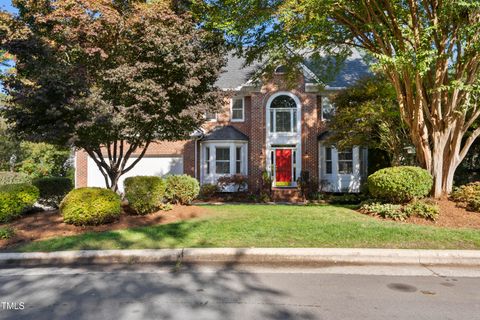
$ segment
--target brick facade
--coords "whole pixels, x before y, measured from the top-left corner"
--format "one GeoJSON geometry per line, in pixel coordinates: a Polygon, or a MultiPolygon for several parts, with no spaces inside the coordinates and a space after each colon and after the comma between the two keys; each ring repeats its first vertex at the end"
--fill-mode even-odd
{"type": "MultiPolygon", "coordinates": [[[[311,177],[318,177],[318,143],[317,138],[319,133],[323,128],[320,120],[319,103],[317,99],[317,93],[306,93],[303,77],[299,78],[298,85],[294,88],[287,86],[281,75],[275,75],[272,80],[266,81],[264,85],[256,90],[238,94],[244,95],[244,122],[230,122],[230,99],[225,99],[224,107],[217,115],[217,121],[207,122],[203,129],[207,132],[218,126],[231,125],[249,137],[248,148],[248,172],[249,190],[256,191],[260,186],[262,173],[266,168],[266,105],[270,96],[279,91],[287,91],[292,93],[300,99],[301,105],[302,122],[301,129],[302,148],[301,152],[302,164],[302,170],[308,170],[311,177]]],[[[183,156],[184,173],[200,178],[200,161],[197,161],[197,167],[195,171],[195,148],[197,152],[197,159],[200,159],[200,146],[195,140],[186,141],[168,142],[164,141],[152,144],[147,151],[146,156],[183,156]],[[198,144],[196,149],[194,143],[198,144]]],[[[85,152],[79,150],[76,155],[76,187],[83,187],[87,185],[87,156],[85,152]]]]}

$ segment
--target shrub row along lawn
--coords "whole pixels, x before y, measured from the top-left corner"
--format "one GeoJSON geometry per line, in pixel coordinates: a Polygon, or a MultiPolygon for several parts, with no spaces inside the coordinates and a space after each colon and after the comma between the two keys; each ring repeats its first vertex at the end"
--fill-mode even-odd
{"type": "Polygon", "coordinates": [[[57,238],[27,244],[17,249],[21,251],[46,251],[88,249],[129,249],[152,248],[204,247],[350,247],[452,249],[480,249],[480,231],[471,229],[451,229],[435,227],[411,225],[397,222],[379,220],[356,212],[347,208],[328,205],[323,206],[253,205],[226,205],[224,206],[206,206],[213,214],[208,217],[168,224],[97,233],[88,233],[76,236],[57,238]]]}

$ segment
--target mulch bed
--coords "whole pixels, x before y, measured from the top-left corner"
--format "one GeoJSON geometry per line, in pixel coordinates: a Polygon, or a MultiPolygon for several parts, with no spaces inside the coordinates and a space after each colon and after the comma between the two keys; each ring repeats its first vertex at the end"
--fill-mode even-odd
{"type": "Polygon", "coordinates": [[[0,240],[0,250],[4,249],[24,243],[36,240],[62,236],[68,236],[80,234],[87,232],[99,232],[113,230],[124,229],[133,227],[164,224],[201,217],[211,214],[208,209],[197,206],[173,206],[173,209],[169,211],[161,211],[143,216],[122,214],[118,220],[110,224],[95,226],[78,227],[64,223],[62,218],[58,211],[47,211],[32,213],[8,224],[0,224],[0,226],[10,225],[15,231],[15,236],[7,240],[0,240]]]}
{"type": "MultiPolygon", "coordinates": [[[[419,217],[410,217],[405,220],[404,223],[442,227],[455,228],[461,228],[480,229],[480,213],[468,211],[462,205],[444,198],[436,201],[440,209],[440,213],[436,221],[427,220],[419,217]]],[[[383,217],[375,217],[379,219],[385,220],[383,217]]]]}

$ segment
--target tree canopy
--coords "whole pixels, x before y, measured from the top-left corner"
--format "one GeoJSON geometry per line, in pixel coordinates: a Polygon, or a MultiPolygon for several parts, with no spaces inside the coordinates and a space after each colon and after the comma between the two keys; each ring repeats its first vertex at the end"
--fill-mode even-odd
{"type": "Polygon", "coordinates": [[[359,80],[352,86],[343,90],[334,96],[335,112],[328,124],[330,133],[329,142],[338,146],[337,148],[350,147],[358,145],[387,152],[390,157],[391,165],[411,164],[411,159],[407,159],[405,149],[411,145],[406,126],[403,121],[400,114],[394,88],[383,76],[371,76],[359,80]]]}
{"type": "Polygon", "coordinates": [[[84,150],[93,158],[104,176],[107,186],[116,191],[119,177],[131,169],[143,157],[151,141],[184,139],[203,123],[205,111],[219,108],[221,94],[214,84],[224,63],[224,51],[221,37],[198,28],[190,14],[178,14],[173,11],[169,2],[161,1],[59,0],[55,1],[38,1],[16,0],[19,15],[2,14],[0,29],[0,49],[13,54],[16,62],[16,73],[3,76],[6,91],[11,98],[4,115],[13,125],[19,137],[35,141],[44,141],[62,145],[68,144],[84,150]],[[127,166],[127,160],[135,153],[139,154],[135,161],[127,166]]]}

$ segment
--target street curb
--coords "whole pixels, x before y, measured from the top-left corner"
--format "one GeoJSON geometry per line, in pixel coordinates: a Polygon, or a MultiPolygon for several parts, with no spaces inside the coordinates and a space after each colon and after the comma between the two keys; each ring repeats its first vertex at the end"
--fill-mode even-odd
{"type": "Polygon", "coordinates": [[[391,249],[305,248],[222,248],[194,249],[188,248],[186,249],[132,250],[105,250],[63,251],[46,253],[42,252],[22,253],[0,253],[0,267],[11,267],[52,265],[56,266],[78,264],[170,264],[193,263],[204,264],[219,263],[231,265],[244,264],[277,264],[300,265],[325,264],[350,264],[415,265],[440,265],[463,266],[480,266],[480,250],[433,250],[391,249]]]}

